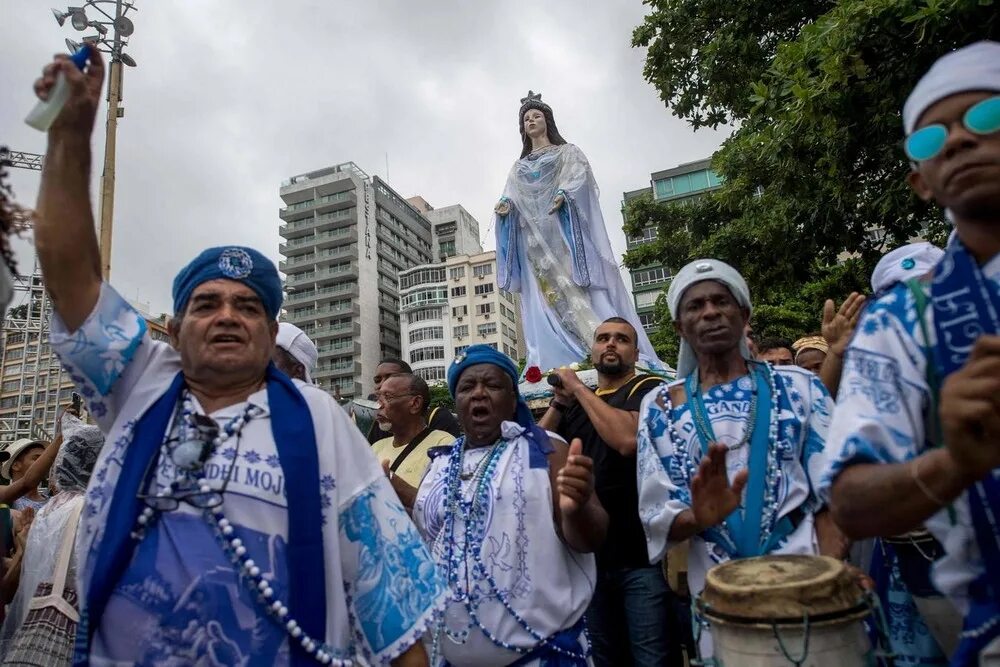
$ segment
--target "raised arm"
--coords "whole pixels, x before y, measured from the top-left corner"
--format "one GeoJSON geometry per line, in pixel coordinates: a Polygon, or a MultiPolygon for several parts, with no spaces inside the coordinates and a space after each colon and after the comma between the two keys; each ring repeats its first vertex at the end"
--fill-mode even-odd
{"type": "Polygon", "coordinates": [[[82,325],[97,303],[101,284],[100,256],[89,192],[91,168],[91,138],[97,110],[101,100],[104,66],[100,52],[89,46],[90,64],[83,73],[64,55],[59,55],[46,67],[34,87],[39,99],[47,99],[59,75],[65,77],[70,91],[68,100],[49,130],[34,228],[35,244],[47,288],[57,312],[69,331],[74,331],[82,325]]]}
{"type": "Polygon", "coordinates": [[[557,439],[552,440],[554,450],[549,458],[550,479],[554,498],[554,518],[565,543],[578,552],[585,553],[597,551],[605,541],[609,517],[594,491],[593,460],[582,454],[582,442],[576,437],[569,446],[557,439]]]}
{"type": "Polygon", "coordinates": [[[39,458],[35,460],[22,477],[8,485],[0,488],[0,503],[10,504],[33,489],[37,488],[41,481],[46,478],[63,441],[61,432],[48,444],[39,458]]]}

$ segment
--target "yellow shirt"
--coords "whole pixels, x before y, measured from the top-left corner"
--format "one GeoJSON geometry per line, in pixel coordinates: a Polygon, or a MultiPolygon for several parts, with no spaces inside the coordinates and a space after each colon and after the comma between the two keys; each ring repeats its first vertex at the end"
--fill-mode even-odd
{"type": "MultiPolygon", "coordinates": [[[[395,474],[399,476],[406,482],[415,488],[419,486],[425,471],[430,462],[428,454],[429,450],[434,447],[451,444],[456,437],[445,431],[433,430],[407,456],[400,466],[396,469],[395,474]]],[[[385,460],[389,460],[391,465],[405,448],[405,445],[397,447],[393,446],[393,437],[389,436],[375,442],[372,446],[376,457],[380,464],[385,460]]]]}

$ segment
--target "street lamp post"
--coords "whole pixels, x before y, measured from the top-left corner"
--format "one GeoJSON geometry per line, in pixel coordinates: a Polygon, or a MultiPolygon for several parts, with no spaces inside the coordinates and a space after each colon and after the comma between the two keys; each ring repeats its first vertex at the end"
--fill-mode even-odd
{"type": "MultiPolygon", "coordinates": [[[[107,282],[110,278],[115,182],[116,133],[118,119],[124,115],[124,108],[120,106],[122,95],[123,64],[135,68],[136,62],[122,51],[134,30],[134,25],[127,15],[130,10],[135,11],[134,3],[126,0],[86,0],[84,7],[68,7],[66,11],[52,10],[56,20],[62,26],[68,17],[74,30],[83,31],[90,27],[94,28],[98,34],[82,37],[84,42],[110,55],[109,77],[107,98],[108,102],[104,164],[101,180],[100,233],[100,247],[102,278],[107,282]],[[90,20],[85,11],[88,6],[102,15],[104,19],[90,20]],[[101,5],[114,4],[114,16],[105,11],[101,5]],[[109,26],[114,34],[109,38],[109,26]]],[[[81,45],[67,38],[66,43],[71,51],[76,51],[81,45]]]]}

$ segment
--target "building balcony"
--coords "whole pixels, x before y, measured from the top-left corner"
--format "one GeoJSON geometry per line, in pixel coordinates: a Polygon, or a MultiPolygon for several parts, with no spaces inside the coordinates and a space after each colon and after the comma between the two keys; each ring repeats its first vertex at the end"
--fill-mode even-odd
{"type": "Polygon", "coordinates": [[[313,264],[326,259],[342,257],[354,257],[357,253],[357,247],[352,245],[346,245],[337,248],[319,251],[309,254],[295,256],[279,262],[279,268],[282,272],[289,273],[286,269],[313,264]]]}
{"type": "Polygon", "coordinates": [[[286,307],[292,304],[305,303],[316,300],[321,300],[327,297],[352,293],[356,293],[357,287],[356,283],[349,282],[327,287],[299,291],[295,291],[289,294],[285,302],[286,307]]]}
{"type": "Polygon", "coordinates": [[[358,265],[354,262],[350,262],[346,267],[335,269],[324,269],[291,274],[288,275],[287,282],[290,285],[304,285],[313,283],[323,280],[342,278],[358,274],[358,265]]]}
{"type": "Polygon", "coordinates": [[[290,240],[309,236],[311,231],[325,231],[346,226],[350,228],[356,221],[356,208],[347,208],[340,210],[322,214],[295,221],[279,226],[279,235],[290,240]]]}
{"type": "Polygon", "coordinates": [[[357,200],[357,196],[354,190],[351,190],[327,195],[301,202],[288,205],[279,209],[279,216],[284,217],[291,215],[297,212],[309,209],[335,210],[337,208],[356,204],[357,200]]]}

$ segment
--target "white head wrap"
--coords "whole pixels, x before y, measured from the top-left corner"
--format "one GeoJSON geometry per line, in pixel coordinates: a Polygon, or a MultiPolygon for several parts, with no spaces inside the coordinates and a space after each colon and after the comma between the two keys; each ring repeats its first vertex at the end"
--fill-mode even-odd
{"type": "Polygon", "coordinates": [[[303,331],[294,325],[287,322],[280,322],[275,344],[286,351],[305,368],[305,381],[311,383],[311,374],[315,369],[318,358],[318,351],[315,345],[303,331]]]}
{"type": "Polygon", "coordinates": [[[874,293],[879,293],[899,282],[922,276],[931,271],[938,262],[945,255],[941,249],[927,242],[919,242],[906,245],[889,252],[878,262],[871,276],[871,285],[874,293]]]}
{"type": "Polygon", "coordinates": [[[959,93],[975,91],[1000,91],[1000,43],[993,41],[979,41],[940,57],[918,82],[905,102],[903,109],[904,132],[907,136],[913,132],[920,117],[931,106],[941,100],[959,93]]]}
{"type": "MultiPolygon", "coordinates": [[[[721,261],[712,259],[698,259],[684,266],[673,278],[667,293],[667,301],[672,319],[678,320],[678,310],[684,293],[694,284],[708,280],[716,281],[726,286],[740,305],[752,311],[748,286],[742,276],[731,266],[721,261]]],[[[681,339],[677,368],[677,378],[684,378],[694,371],[698,363],[693,350],[687,342],[681,339]]],[[[740,349],[743,357],[749,360],[753,359],[744,336],[740,343],[740,349]]]]}

